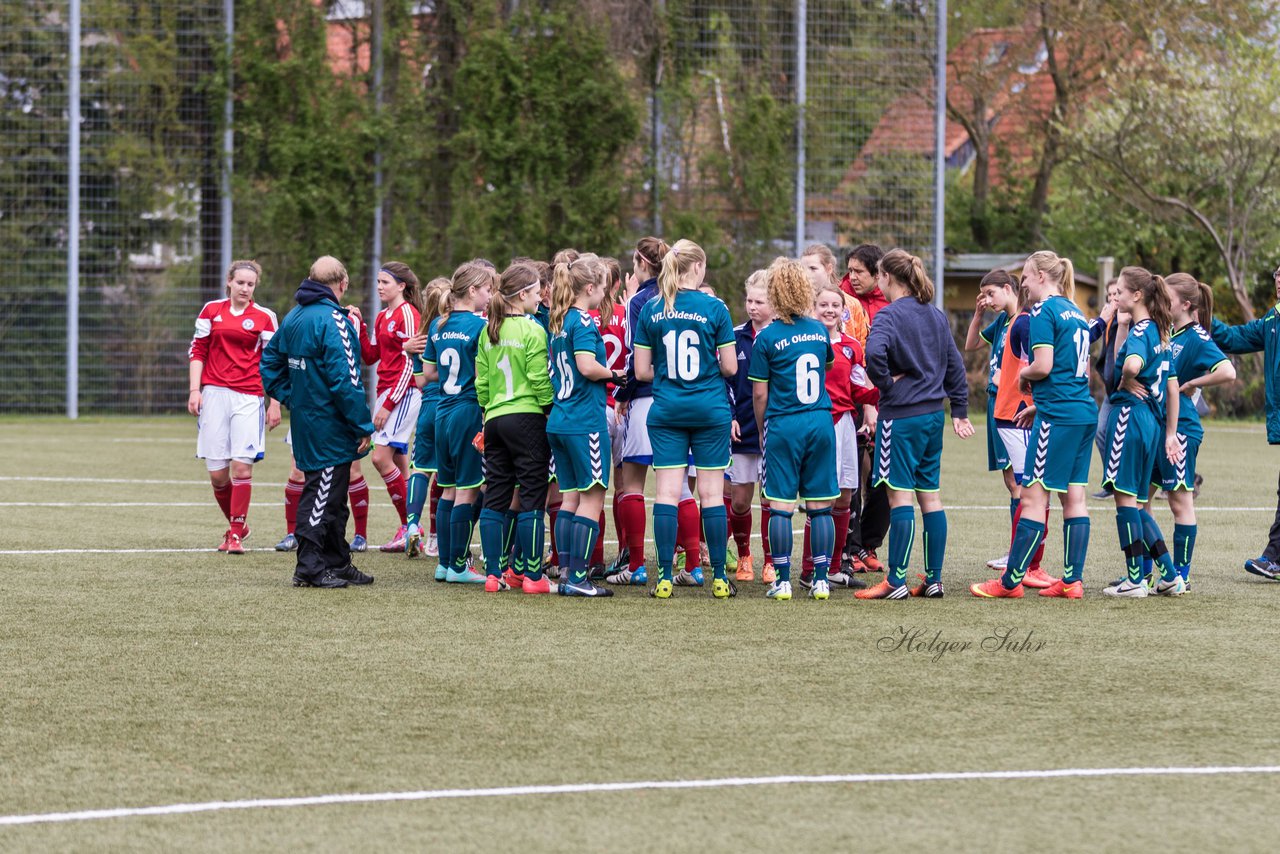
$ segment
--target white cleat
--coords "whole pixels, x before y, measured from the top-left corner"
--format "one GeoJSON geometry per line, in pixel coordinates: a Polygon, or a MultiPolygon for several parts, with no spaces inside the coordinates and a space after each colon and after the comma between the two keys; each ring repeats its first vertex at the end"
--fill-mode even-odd
{"type": "Polygon", "coordinates": [[[1155,586],[1154,591],[1157,595],[1164,596],[1182,596],[1187,590],[1187,586],[1185,580],[1178,574],[1172,581],[1159,581],[1155,586]]]}
{"type": "Polygon", "coordinates": [[[1004,556],[990,560],[986,564],[988,569],[1003,571],[1007,569],[1009,556],[1007,552],[1004,556]]]}
{"type": "Polygon", "coordinates": [[[1146,598],[1149,594],[1147,586],[1141,583],[1134,583],[1126,578],[1118,584],[1104,588],[1104,595],[1120,598],[1146,598]]]}
{"type": "Polygon", "coordinates": [[[792,599],[792,590],[791,583],[787,581],[775,581],[766,592],[766,597],[781,601],[786,601],[792,599]]]}

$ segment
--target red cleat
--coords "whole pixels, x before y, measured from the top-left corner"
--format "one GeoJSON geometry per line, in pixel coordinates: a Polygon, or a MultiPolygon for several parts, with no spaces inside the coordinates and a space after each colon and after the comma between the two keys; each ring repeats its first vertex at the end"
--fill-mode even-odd
{"type": "Polygon", "coordinates": [[[1055,598],[1076,599],[1083,599],[1083,586],[1081,581],[1069,583],[1064,583],[1062,579],[1054,579],[1052,585],[1039,591],[1040,596],[1055,598]]]}
{"type": "Polygon", "coordinates": [[[970,589],[974,596],[982,598],[1021,598],[1025,595],[1022,583],[1011,589],[1005,588],[1000,579],[996,578],[972,585],[970,589]]]}
{"type": "Polygon", "coordinates": [[[882,572],[885,570],[884,566],[878,559],[873,549],[860,553],[859,557],[868,572],[882,572]]]}
{"type": "Polygon", "coordinates": [[[870,588],[855,591],[854,596],[858,599],[906,599],[910,597],[910,592],[906,585],[894,587],[887,580],[883,580],[870,588]]]}
{"type": "Polygon", "coordinates": [[[515,572],[512,568],[508,567],[504,572],[501,579],[512,589],[522,589],[524,581],[524,576],[515,572]]]}
{"type": "Polygon", "coordinates": [[[490,575],[486,577],[484,586],[486,592],[493,593],[505,591],[510,589],[509,585],[501,578],[497,576],[490,575]]]}
{"type": "Polygon", "coordinates": [[[242,544],[241,536],[233,533],[228,533],[225,543],[225,552],[228,554],[236,554],[241,555],[245,554],[245,550],[242,544]]]}
{"type": "Polygon", "coordinates": [[[525,578],[521,588],[525,594],[547,594],[551,593],[551,586],[549,577],[544,574],[541,578],[536,581],[525,578]]]}
{"type": "Polygon", "coordinates": [[[227,550],[229,544],[231,533],[229,528],[224,534],[223,542],[218,547],[217,551],[225,553],[227,550]]]}

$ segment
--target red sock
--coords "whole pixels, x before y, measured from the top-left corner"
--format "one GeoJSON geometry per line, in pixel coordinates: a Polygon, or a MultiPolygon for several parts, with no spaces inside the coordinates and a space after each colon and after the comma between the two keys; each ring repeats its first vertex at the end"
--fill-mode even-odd
{"type": "Polygon", "coordinates": [[[349,502],[354,522],[355,534],[359,536],[367,536],[367,523],[369,504],[369,492],[367,482],[362,476],[349,484],[348,494],[349,502]]]}
{"type": "Polygon", "coordinates": [[[232,479],[230,493],[230,505],[231,513],[230,520],[232,533],[243,537],[246,530],[245,520],[246,522],[252,491],[252,478],[232,479]]]}
{"type": "Polygon", "coordinates": [[[396,466],[389,475],[383,475],[383,479],[393,504],[400,517],[400,524],[404,526],[407,522],[406,494],[407,488],[407,482],[402,472],[396,466]]]}
{"type": "Polygon", "coordinates": [[[851,510],[847,508],[843,510],[833,510],[832,517],[834,522],[836,535],[835,544],[835,552],[832,556],[832,568],[838,570],[840,566],[851,517],[851,510]]]}
{"type": "Polygon", "coordinates": [[[230,481],[226,485],[219,487],[214,485],[213,490],[217,502],[225,518],[230,522],[231,514],[231,503],[232,487],[230,481]]]}
{"type": "Polygon", "coordinates": [[[618,541],[619,548],[623,547],[626,542],[620,511],[620,506],[623,495],[615,486],[611,504],[614,532],[618,541]]]}
{"type": "Polygon", "coordinates": [[[623,494],[618,506],[618,511],[621,522],[620,529],[623,533],[624,542],[629,552],[629,569],[635,571],[645,564],[645,541],[646,525],[645,502],[643,494],[637,493],[623,494]]]}
{"type": "Polygon", "coordinates": [[[697,501],[691,497],[680,501],[678,505],[678,517],[677,542],[684,547],[686,558],[686,569],[690,571],[699,566],[701,553],[700,544],[701,521],[697,501]]]}
{"type": "Polygon", "coordinates": [[[771,553],[769,539],[770,505],[768,501],[762,497],[761,502],[761,525],[760,529],[764,559],[767,561],[771,560],[771,553]]]}
{"type": "Polygon", "coordinates": [[[1051,515],[1051,507],[1047,510],[1045,523],[1046,527],[1045,531],[1045,535],[1034,554],[1028,567],[1028,571],[1041,569],[1041,561],[1044,555],[1045,543],[1047,540],[1047,535],[1049,519],[1051,515]]]}
{"type": "Polygon", "coordinates": [[[590,561],[591,565],[599,565],[604,563],[604,539],[606,519],[602,508],[598,518],[599,532],[590,561]]]}
{"type": "Polygon", "coordinates": [[[811,525],[809,516],[806,514],[803,537],[803,554],[802,571],[805,573],[812,573],[814,567],[811,549],[811,525]]]}
{"type": "Polygon", "coordinates": [[[433,535],[437,534],[436,518],[438,503],[441,498],[443,493],[443,489],[433,481],[431,488],[429,500],[430,514],[430,528],[429,533],[433,535]]]}
{"type": "Polygon", "coordinates": [[[293,534],[296,530],[297,509],[305,483],[288,480],[285,489],[285,517],[287,533],[293,534]]]}
{"type": "Polygon", "coordinates": [[[547,509],[549,520],[549,527],[547,531],[547,538],[550,544],[550,556],[548,561],[549,565],[558,566],[558,547],[555,534],[556,522],[558,515],[562,506],[561,502],[547,505],[547,509]]]}
{"type": "Polygon", "coordinates": [[[752,530],[752,516],[750,510],[739,516],[730,509],[728,514],[731,531],[739,557],[749,557],[751,553],[750,548],[750,541],[752,530]]]}

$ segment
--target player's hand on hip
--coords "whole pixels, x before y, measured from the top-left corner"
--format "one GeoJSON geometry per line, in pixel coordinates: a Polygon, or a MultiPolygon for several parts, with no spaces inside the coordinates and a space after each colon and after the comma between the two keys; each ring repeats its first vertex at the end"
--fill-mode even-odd
{"type": "Polygon", "coordinates": [[[198,417],[201,411],[202,405],[202,394],[200,390],[190,390],[187,409],[190,414],[198,417]]]}

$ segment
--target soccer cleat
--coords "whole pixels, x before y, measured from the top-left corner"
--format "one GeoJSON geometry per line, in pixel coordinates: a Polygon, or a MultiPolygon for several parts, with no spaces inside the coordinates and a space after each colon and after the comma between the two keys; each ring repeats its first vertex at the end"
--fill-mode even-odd
{"type": "Polygon", "coordinates": [[[629,567],[629,548],[622,546],[612,562],[608,564],[606,571],[606,577],[619,573],[629,567]]]}
{"type": "Polygon", "coordinates": [[[512,588],[505,582],[501,577],[492,575],[487,575],[484,584],[486,592],[494,593],[506,591],[512,588]]]}
{"type": "Polygon", "coordinates": [[[789,601],[792,597],[792,587],[789,581],[775,581],[768,589],[765,594],[767,598],[769,598],[780,601],[789,601]]]}
{"type": "Polygon", "coordinates": [[[696,586],[702,587],[705,580],[703,572],[703,567],[698,566],[693,568],[690,572],[696,586]]]}
{"type": "Polygon", "coordinates": [[[673,581],[676,586],[701,586],[701,581],[696,578],[690,571],[682,569],[674,574],[673,581]]]}
{"type": "Polygon", "coordinates": [[[1280,580],[1280,566],[1265,557],[1253,558],[1245,561],[1244,567],[1247,572],[1270,580],[1280,580]]]}
{"type": "Polygon", "coordinates": [[[229,529],[224,534],[223,540],[216,551],[224,553],[226,552],[229,544],[231,533],[229,529]]]}
{"type": "Polygon", "coordinates": [[[614,595],[614,591],[607,588],[597,587],[589,581],[580,584],[576,584],[570,581],[562,581],[558,586],[559,595],[591,598],[597,598],[610,597],[614,595]]]}
{"type": "Polygon", "coordinates": [[[623,569],[618,572],[606,577],[607,583],[612,584],[642,586],[647,584],[647,569],[642,565],[633,571],[629,569],[623,569]]]}
{"type": "Polygon", "coordinates": [[[753,559],[751,555],[747,555],[738,558],[738,563],[734,578],[738,582],[754,582],[754,574],[753,559]]]}
{"type": "Polygon", "coordinates": [[[854,596],[859,599],[888,599],[899,600],[909,598],[910,592],[905,584],[897,587],[892,586],[886,579],[869,588],[855,591],[854,596]]]}
{"type": "Polygon", "coordinates": [[[738,567],[740,559],[733,548],[727,548],[725,564],[726,570],[730,572],[735,572],[738,567]]]}
{"type": "Polygon", "coordinates": [[[1114,491],[1105,487],[1098,492],[1092,494],[1091,497],[1100,500],[1109,500],[1114,498],[1114,491]]]}
{"type": "Polygon", "coordinates": [[[380,547],[380,551],[385,552],[395,552],[404,551],[406,547],[405,539],[408,525],[402,524],[397,530],[392,539],[380,547]]]}
{"type": "Polygon", "coordinates": [[[841,570],[850,575],[861,573],[865,573],[869,571],[866,565],[858,555],[843,555],[841,563],[841,570]]]}
{"type": "Polygon", "coordinates": [[[1027,571],[1022,582],[1026,587],[1034,589],[1045,589],[1052,585],[1057,579],[1049,575],[1041,568],[1036,568],[1027,571]]]}
{"type": "Polygon", "coordinates": [[[228,554],[234,554],[241,555],[245,554],[245,550],[243,546],[241,536],[233,533],[227,535],[225,552],[228,554]]]}
{"type": "Polygon", "coordinates": [[[479,584],[484,584],[486,580],[486,576],[477,572],[469,565],[461,570],[456,570],[450,567],[446,572],[445,582],[450,583],[479,584]]]}
{"type": "Polygon", "coordinates": [[[841,587],[853,589],[866,589],[867,583],[857,578],[851,573],[842,568],[840,571],[832,573],[828,576],[828,580],[831,586],[836,587],[841,587]]]}
{"type": "Polygon", "coordinates": [[[661,599],[667,599],[671,598],[673,591],[673,582],[665,579],[657,582],[655,586],[650,592],[650,597],[661,599]]]}
{"type": "Polygon", "coordinates": [[[1155,595],[1166,596],[1182,596],[1186,591],[1186,582],[1182,579],[1181,575],[1175,575],[1174,579],[1170,581],[1161,580],[1155,585],[1154,589],[1155,595]]]}
{"type": "Polygon", "coordinates": [[[434,575],[434,580],[437,582],[445,582],[447,575],[447,569],[446,565],[442,563],[438,563],[434,575]]]}
{"type": "Polygon", "coordinates": [[[364,535],[357,534],[353,538],[349,546],[350,551],[357,552],[365,552],[367,549],[367,540],[364,535]]]}
{"type": "Polygon", "coordinates": [[[983,598],[1023,598],[1025,591],[1021,583],[1011,589],[1005,588],[1000,579],[995,578],[970,586],[971,593],[976,597],[983,598]]]}
{"type": "Polygon", "coordinates": [[[546,577],[559,581],[564,574],[567,579],[567,576],[562,572],[562,568],[556,563],[546,560],[543,566],[543,572],[546,577]]]}
{"type": "Polygon", "coordinates": [[[535,581],[526,577],[521,587],[522,592],[526,594],[548,594],[552,592],[551,580],[545,573],[542,577],[535,581]]]}
{"type": "Polygon", "coordinates": [[[799,585],[806,589],[811,589],[813,584],[813,572],[811,568],[803,569],[799,577],[799,585]]]}
{"type": "Polygon", "coordinates": [[[502,575],[502,581],[506,583],[510,588],[517,589],[521,589],[524,582],[524,575],[515,572],[512,568],[508,567],[502,575]]]}
{"type": "Polygon", "coordinates": [[[766,558],[762,568],[762,583],[771,585],[776,582],[776,571],[772,561],[766,558]]]}
{"type": "Polygon", "coordinates": [[[348,582],[339,576],[331,570],[327,569],[315,576],[306,576],[295,573],[292,579],[293,587],[310,587],[328,589],[336,589],[348,587],[348,582]]]}
{"type": "Polygon", "coordinates": [[[404,542],[404,550],[407,557],[412,559],[418,557],[422,552],[422,532],[420,526],[415,522],[408,525],[406,531],[404,542]]]}
{"type": "Polygon", "coordinates": [[[736,596],[737,591],[735,586],[726,579],[713,579],[712,590],[713,597],[720,599],[730,598],[736,596]]]}
{"type": "Polygon", "coordinates": [[[913,597],[926,598],[943,598],[944,594],[944,588],[942,582],[928,582],[926,576],[920,575],[922,583],[911,589],[909,594],[913,597]]]}
{"type": "Polygon", "coordinates": [[[275,545],[275,551],[286,552],[297,550],[298,545],[296,535],[288,532],[280,542],[275,545]]]}
{"type": "MultiPolygon", "coordinates": [[[[1150,575],[1142,575],[1141,584],[1148,589],[1149,593],[1153,586],[1152,580],[1150,575]]],[[[1117,587],[1124,583],[1128,578],[1127,574],[1126,574],[1106,585],[1108,587],[1117,587]]]]}
{"type": "Polygon", "coordinates": [[[437,534],[431,532],[426,539],[425,552],[426,556],[433,557],[438,557],[439,553],[438,540],[437,534]]]}
{"type": "Polygon", "coordinates": [[[1105,595],[1118,598],[1146,598],[1149,594],[1148,587],[1142,583],[1135,583],[1126,577],[1120,583],[1106,587],[1103,592],[1105,595]]]}
{"type": "Polygon", "coordinates": [[[602,563],[590,564],[588,568],[588,579],[592,581],[600,581],[604,580],[607,574],[607,570],[606,565],[602,563]]]}
{"type": "Polygon", "coordinates": [[[699,562],[700,568],[709,569],[711,566],[709,551],[705,543],[701,543],[700,546],[699,562]]]}
{"type": "Polygon", "coordinates": [[[868,572],[884,572],[884,566],[878,559],[874,550],[863,550],[857,555],[868,572]]]}
{"type": "Polygon", "coordinates": [[[828,581],[820,580],[813,583],[809,593],[810,597],[816,600],[823,601],[828,600],[830,596],[830,586],[828,581]]]}
{"type": "Polygon", "coordinates": [[[1083,584],[1079,581],[1066,583],[1061,579],[1054,579],[1053,583],[1048,587],[1039,590],[1039,596],[1054,598],[1077,599],[1083,599],[1083,584]]]}
{"type": "Polygon", "coordinates": [[[336,576],[353,585],[367,585],[374,583],[374,577],[362,572],[350,562],[345,568],[333,571],[336,576]]]}
{"type": "Polygon", "coordinates": [[[1009,555],[1007,552],[1004,556],[987,561],[986,565],[988,569],[1004,572],[1003,571],[1007,568],[1009,555]]]}

